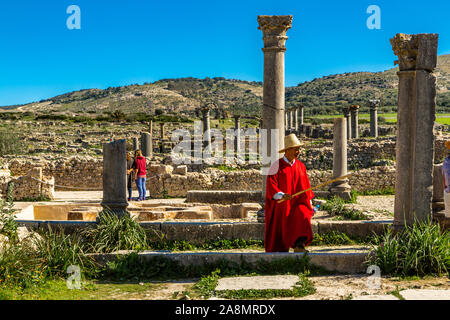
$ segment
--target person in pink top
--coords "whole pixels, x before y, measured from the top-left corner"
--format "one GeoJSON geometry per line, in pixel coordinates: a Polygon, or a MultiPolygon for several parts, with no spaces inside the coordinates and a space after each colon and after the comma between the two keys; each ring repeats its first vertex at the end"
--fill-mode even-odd
{"type": "Polygon", "coordinates": [[[134,179],[135,179],[139,195],[139,197],[138,201],[142,201],[145,200],[146,194],[146,185],[145,187],[146,179],[146,158],[142,156],[142,152],[139,149],[135,151],[135,160],[133,165],[134,173],[134,179]]]}

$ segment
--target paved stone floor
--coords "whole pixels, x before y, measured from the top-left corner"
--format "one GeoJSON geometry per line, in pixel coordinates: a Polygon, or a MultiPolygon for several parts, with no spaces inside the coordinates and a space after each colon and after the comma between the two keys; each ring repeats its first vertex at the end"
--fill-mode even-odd
{"type": "MultiPolygon", "coordinates": [[[[311,295],[299,298],[284,298],[282,299],[321,300],[342,300],[346,299],[353,300],[400,300],[400,298],[406,300],[450,300],[450,282],[447,277],[435,278],[430,277],[416,280],[402,280],[395,278],[380,277],[379,287],[370,286],[374,283],[369,281],[369,276],[364,274],[348,275],[313,276],[308,278],[314,285],[317,292],[311,295]]],[[[220,279],[216,290],[260,289],[274,289],[274,284],[279,282],[292,287],[295,283],[297,276],[291,276],[288,279],[284,274],[279,276],[253,277],[229,277],[220,279]]]]}

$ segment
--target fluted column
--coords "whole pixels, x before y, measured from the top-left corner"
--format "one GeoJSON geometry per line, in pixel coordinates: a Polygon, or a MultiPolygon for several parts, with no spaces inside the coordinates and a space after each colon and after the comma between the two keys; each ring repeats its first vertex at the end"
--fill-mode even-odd
{"type": "Polygon", "coordinates": [[[433,127],[435,119],[436,97],[436,77],[433,73],[437,62],[437,54],[438,34],[420,34],[414,35],[398,34],[390,40],[394,52],[398,57],[399,70],[397,74],[399,78],[398,95],[396,154],[396,176],[394,214],[394,221],[393,226],[395,230],[402,229],[404,225],[412,225],[415,220],[426,221],[432,211],[433,168],[434,156],[434,136],[433,127]]]}

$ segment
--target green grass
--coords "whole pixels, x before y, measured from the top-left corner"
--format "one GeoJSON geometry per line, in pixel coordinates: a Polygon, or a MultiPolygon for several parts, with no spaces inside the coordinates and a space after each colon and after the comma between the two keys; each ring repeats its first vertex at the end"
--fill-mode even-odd
{"type": "Polygon", "coordinates": [[[416,222],[411,226],[407,226],[401,231],[397,233],[393,233],[390,229],[383,235],[376,238],[372,247],[374,253],[368,256],[367,263],[379,266],[383,274],[387,274],[397,276],[403,276],[448,275],[450,267],[450,235],[448,231],[442,230],[438,224],[428,221],[426,222],[416,222]]]}
{"type": "Polygon", "coordinates": [[[356,194],[361,196],[380,195],[395,195],[395,189],[394,187],[390,187],[390,188],[379,189],[373,190],[369,190],[360,192],[356,192],[356,194]]]}
{"type": "MultiPolygon", "coordinates": [[[[436,113],[436,122],[446,125],[450,125],[450,113],[436,113]]],[[[380,113],[379,111],[378,116],[383,117],[387,123],[391,123],[392,124],[397,122],[397,113],[380,113]]],[[[344,116],[340,114],[338,115],[325,115],[307,116],[304,118],[317,119],[324,119],[339,118],[344,116]]],[[[369,120],[370,118],[370,114],[368,113],[359,113],[358,115],[360,120],[369,120]]]]}
{"type": "Polygon", "coordinates": [[[19,289],[16,287],[0,286],[0,300],[98,300],[121,299],[125,298],[130,295],[138,294],[150,291],[155,291],[161,288],[163,284],[157,283],[104,283],[90,280],[82,281],[80,289],[68,289],[65,279],[49,280],[39,286],[32,287],[24,289],[19,289]]]}
{"type": "MultiPolygon", "coordinates": [[[[355,209],[348,209],[344,207],[346,201],[339,197],[335,196],[330,199],[322,206],[322,210],[326,211],[330,214],[335,216],[334,219],[337,220],[345,220],[343,219],[352,220],[367,220],[370,218],[360,211],[355,209]]],[[[356,201],[356,195],[352,194],[353,201],[357,202],[356,201]]]]}
{"type": "Polygon", "coordinates": [[[374,241],[372,236],[365,238],[360,237],[356,236],[350,236],[344,233],[337,231],[333,231],[323,234],[314,234],[313,240],[311,244],[313,246],[318,246],[329,245],[333,246],[340,245],[368,245],[374,241]]]}
{"type": "Polygon", "coordinates": [[[303,297],[315,293],[316,290],[310,280],[302,273],[298,274],[299,280],[292,289],[265,289],[261,290],[251,289],[229,290],[215,290],[215,289],[220,278],[220,270],[218,269],[202,279],[194,285],[194,290],[197,291],[197,294],[207,299],[212,296],[228,299],[268,299],[278,297],[303,297]]]}

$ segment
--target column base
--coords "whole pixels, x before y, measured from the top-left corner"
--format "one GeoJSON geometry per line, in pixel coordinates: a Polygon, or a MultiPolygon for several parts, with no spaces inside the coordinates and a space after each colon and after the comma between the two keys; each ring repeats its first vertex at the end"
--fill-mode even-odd
{"type": "Polygon", "coordinates": [[[129,216],[129,212],[125,209],[128,207],[128,202],[113,202],[115,203],[107,202],[102,202],[101,204],[104,210],[107,210],[115,214],[120,217],[122,217],[126,215],[129,216]]]}

